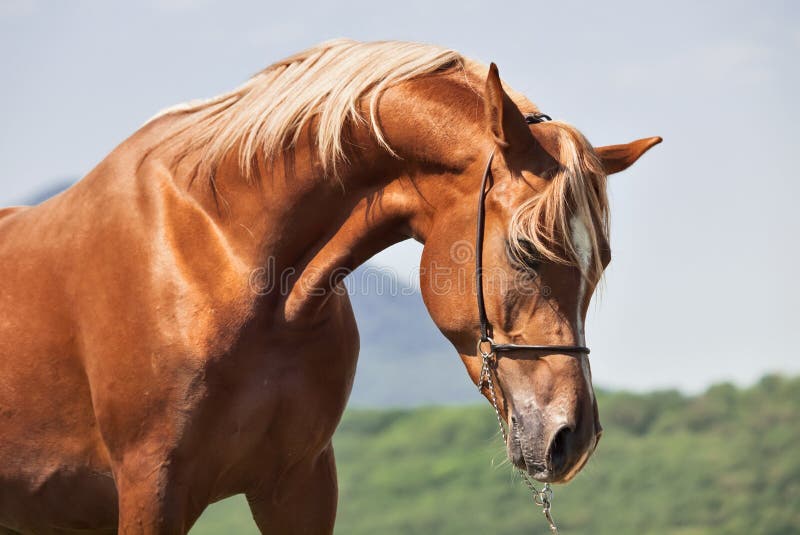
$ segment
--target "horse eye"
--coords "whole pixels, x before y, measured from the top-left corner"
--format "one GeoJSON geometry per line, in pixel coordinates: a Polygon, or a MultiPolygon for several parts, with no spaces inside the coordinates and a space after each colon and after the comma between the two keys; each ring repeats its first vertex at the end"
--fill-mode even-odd
{"type": "Polygon", "coordinates": [[[542,257],[533,244],[526,240],[519,240],[520,250],[515,250],[507,241],[507,253],[512,265],[527,271],[536,271],[540,268],[542,261],[542,257]]]}

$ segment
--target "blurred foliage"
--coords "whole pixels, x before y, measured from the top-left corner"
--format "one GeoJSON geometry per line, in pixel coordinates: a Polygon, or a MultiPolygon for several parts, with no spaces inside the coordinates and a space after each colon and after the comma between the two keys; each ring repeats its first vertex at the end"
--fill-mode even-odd
{"type": "MultiPolygon", "coordinates": [[[[729,384],[716,385],[701,395],[688,397],[672,390],[647,394],[597,392],[605,433],[594,457],[573,483],[555,488],[554,515],[563,533],[618,534],[800,534],[800,378],[767,377],[748,389],[739,389],[729,384]]],[[[506,461],[493,414],[487,405],[406,410],[348,410],[334,440],[341,488],[336,534],[491,534],[548,533],[544,519],[506,461]]],[[[257,533],[243,499],[238,496],[211,506],[192,531],[193,535],[224,533],[257,533]]]]}

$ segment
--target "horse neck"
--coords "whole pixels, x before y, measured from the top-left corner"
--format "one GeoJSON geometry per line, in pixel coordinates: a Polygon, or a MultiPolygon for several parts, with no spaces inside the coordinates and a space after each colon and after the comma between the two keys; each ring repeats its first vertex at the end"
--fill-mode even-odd
{"type": "Polygon", "coordinates": [[[361,152],[351,163],[338,182],[329,178],[318,181],[291,203],[291,209],[281,231],[282,236],[291,236],[294,243],[291,251],[284,250],[278,253],[297,273],[282,307],[287,322],[314,321],[332,293],[340,284],[345,275],[360,265],[376,253],[411,236],[408,222],[413,215],[413,207],[406,202],[406,165],[399,165],[385,151],[376,148],[375,154],[361,152]]]}
{"type": "MultiPolygon", "coordinates": [[[[269,272],[287,275],[273,288],[281,291],[279,302],[285,320],[290,323],[314,321],[345,274],[390,245],[412,237],[424,241],[426,224],[440,208],[436,202],[452,203],[452,199],[442,199],[438,192],[447,191],[457,194],[460,178],[475,149],[466,142],[453,147],[452,139],[472,129],[449,118],[446,124],[449,132],[442,132],[441,103],[432,102],[430,113],[418,113],[411,117],[404,113],[410,95],[399,93],[384,96],[381,119],[384,130],[400,157],[391,154],[377,143],[367,127],[362,126],[350,132],[350,146],[359,148],[350,154],[338,178],[324,177],[311,145],[302,142],[268,165],[259,161],[257,180],[253,183],[242,178],[236,158],[230,157],[218,167],[213,182],[197,179],[190,185],[185,176],[181,179],[226,236],[232,250],[252,269],[266,268],[269,272]],[[433,183],[439,184],[429,189],[438,193],[426,199],[423,191],[433,183]],[[415,133],[421,131],[440,133],[421,139],[415,133]]],[[[311,136],[301,135],[298,139],[307,140],[311,136]]]]}

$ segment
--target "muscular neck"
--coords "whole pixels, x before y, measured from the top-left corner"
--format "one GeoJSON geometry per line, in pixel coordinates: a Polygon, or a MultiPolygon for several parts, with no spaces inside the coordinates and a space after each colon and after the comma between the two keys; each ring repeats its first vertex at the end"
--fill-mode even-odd
{"type": "Polygon", "coordinates": [[[400,241],[417,236],[413,224],[420,216],[420,205],[409,178],[401,176],[384,185],[369,189],[355,189],[352,193],[352,202],[341,223],[332,235],[324,237],[311,248],[316,251],[303,267],[283,305],[284,320],[291,322],[314,318],[322,309],[333,291],[339,287],[346,275],[378,252],[400,241]]]}
{"type": "MultiPolygon", "coordinates": [[[[458,195],[457,177],[471,161],[467,155],[473,151],[469,144],[453,144],[468,126],[452,121],[445,125],[430,123],[437,114],[425,110],[426,103],[419,103],[420,112],[411,117],[402,113],[386,113],[381,118],[393,148],[402,156],[397,158],[378,145],[367,130],[352,132],[352,147],[357,147],[339,181],[321,176],[308,145],[302,144],[284,155],[273,168],[259,166],[260,176],[256,184],[248,183],[239,174],[236,158],[231,157],[218,168],[213,185],[203,176],[190,183],[184,175],[175,178],[216,221],[237,254],[241,252],[245,262],[256,268],[266,265],[271,256],[274,262],[269,269],[290,270],[287,296],[269,300],[277,306],[278,320],[290,323],[314,321],[346,274],[386,247],[411,237],[424,241],[437,207],[432,200],[453,202],[442,196],[458,195]],[[442,136],[430,136],[423,145],[409,132],[436,131],[442,136]],[[432,155],[449,154],[449,162],[432,162],[432,155]],[[432,183],[437,183],[435,196],[425,194],[432,183]],[[438,146],[445,142],[447,149],[438,146]]],[[[386,93],[384,104],[389,108],[401,110],[410,97],[399,91],[386,93]]]]}

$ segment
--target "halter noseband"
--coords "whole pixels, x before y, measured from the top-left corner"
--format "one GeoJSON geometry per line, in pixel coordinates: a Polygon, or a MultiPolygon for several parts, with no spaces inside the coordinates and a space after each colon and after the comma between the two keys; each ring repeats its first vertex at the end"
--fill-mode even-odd
{"type": "MultiPolygon", "coordinates": [[[[478,199],[476,243],[475,248],[475,263],[477,303],[480,323],[480,338],[478,342],[478,350],[483,356],[516,351],[544,351],[552,353],[561,352],[573,354],[584,354],[588,355],[590,351],[588,347],[575,345],[540,345],[496,344],[491,337],[491,324],[489,323],[485,307],[482,272],[483,268],[482,255],[483,249],[485,218],[485,206],[486,188],[491,171],[491,166],[494,156],[493,149],[488,158],[481,183],[478,199]],[[488,351],[483,350],[488,343],[488,351]]],[[[526,124],[536,124],[547,120],[551,120],[549,116],[541,113],[525,115],[526,124]]]]}

